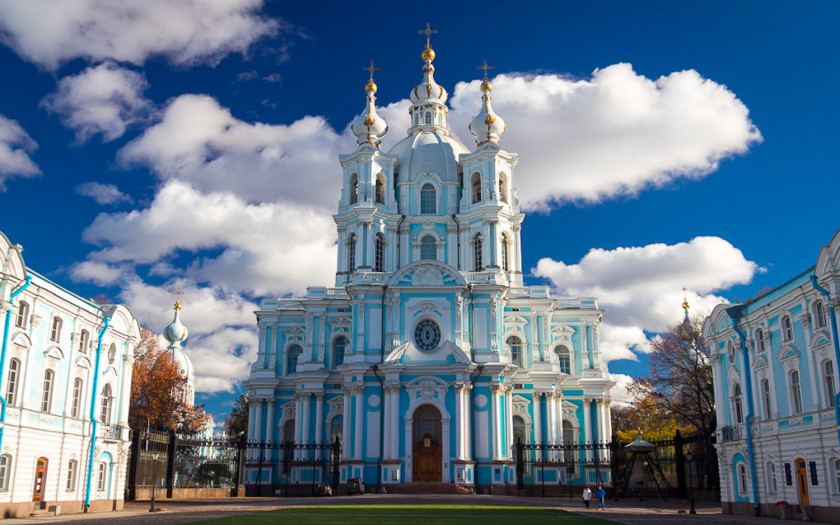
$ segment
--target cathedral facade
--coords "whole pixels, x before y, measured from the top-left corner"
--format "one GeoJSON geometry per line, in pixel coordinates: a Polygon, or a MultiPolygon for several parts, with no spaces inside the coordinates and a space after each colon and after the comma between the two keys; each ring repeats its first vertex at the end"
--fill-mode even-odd
{"type": "MultiPolygon", "coordinates": [[[[246,384],[250,395],[249,440],[253,442],[314,444],[341,441],[340,482],[359,477],[366,483],[395,484],[425,482],[452,483],[485,488],[515,484],[514,445],[519,438],[523,443],[546,444],[606,442],[610,440],[609,391],[612,383],[599,349],[599,330],[603,312],[594,298],[553,298],[548,287],[523,285],[520,238],[523,217],[514,187],[517,156],[498,146],[506,124],[491,108],[491,84],[484,75],[481,111],[468,127],[477,145],[471,152],[447,126],[447,91],[434,80],[434,52],[428,44],[423,52],[423,79],[410,93],[411,124],[406,137],[385,153],[379,147],[388,127],[376,109],[373,77],[366,86],[366,108],[351,126],[359,147],[340,159],[344,182],[335,219],[338,236],[338,260],[334,287],[310,287],[304,299],[262,299],[258,312],[259,353],[246,384]]],[[[246,482],[273,485],[308,481],[319,472],[262,466],[246,470],[246,482]]],[[[553,473],[555,482],[593,483],[595,474],[583,469],[553,473]]]]}

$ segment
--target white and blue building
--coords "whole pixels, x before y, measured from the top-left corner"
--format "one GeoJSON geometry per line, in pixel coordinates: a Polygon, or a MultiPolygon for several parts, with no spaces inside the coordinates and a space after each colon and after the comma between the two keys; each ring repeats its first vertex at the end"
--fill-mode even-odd
{"type": "Polygon", "coordinates": [[[99,305],[60,286],[25,265],[21,247],[0,233],[0,340],[3,344],[0,359],[0,512],[5,517],[26,517],[35,509],[59,508],[63,512],[119,510],[123,505],[127,460],[130,444],[128,416],[134,347],[140,339],[140,326],[132,314],[124,305],[99,305]]]}
{"type": "Polygon", "coordinates": [[[821,248],[815,266],[756,299],[740,304],[721,304],[715,308],[704,324],[703,336],[711,349],[718,429],[717,448],[721,479],[721,498],[724,511],[737,514],[779,515],[776,503],[786,501],[799,513],[802,506],[810,517],[822,521],[840,523],[836,509],[840,504],[840,411],[837,369],[840,358],[836,310],[840,296],[840,235],[838,231],[827,246],[821,248]]]}
{"type": "MultiPolygon", "coordinates": [[[[482,108],[469,127],[477,146],[472,150],[464,145],[447,125],[447,91],[434,80],[434,52],[428,45],[423,52],[423,79],[410,93],[411,124],[406,136],[386,153],[379,148],[388,127],[376,110],[373,78],[366,86],[366,108],[351,125],[359,147],[340,158],[343,186],[335,219],[338,235],[337,269],[334,287],[312,286],[304,298],[264,298],[257,313],[260,349],[246,384],[250,397],[248,440],[259,442],[342,443],[341,481],[361,477],[365,483],[393,484],[434,482],[502,489],[515,483],[513,445],[518,437],[527,443],[548,444],[605,442],[610,440],[609,393],[612,383],[598,345],[602,312],[594,298],[553,297],[547,286],[524,286],[519,232],[524,218],[515,190],[517,155],[498,146],[506,124],[491,108],[491,84],[486,78],[482,84],[482,108]]],[[[275,464],[247,468],[246,483],[268,485],[308,481],[318,470],[300,469],[284,474],[275,464]]],[[[576,471],[547,472],[547,481],[594,482],[596,473],[580,467],[576,471]]]]}

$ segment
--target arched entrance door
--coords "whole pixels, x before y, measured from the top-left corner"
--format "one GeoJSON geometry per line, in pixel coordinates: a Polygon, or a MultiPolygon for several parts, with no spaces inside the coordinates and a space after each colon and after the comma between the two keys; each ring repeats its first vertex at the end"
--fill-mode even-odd
{"type": "Polygon", "coordinates": [[[804,459],[797,459],[796,461],[797,481],[800,504],[806,506],[810,505],[810,501],[808,489],[808,484],[806,466],[804,459]]]}
{"type": "Polygon", "coordinates": [[[35,475],[35,479],[33,493],[33,502],[42,502],[44,498],[46,476],[48,461],[44,456],[37,459],[35,475]]]}
{"type": "Polygon", "coordinates": [[[442,451],[441,414],[433,405],[423,405],[414,412],[413,433],[413,482],[440,482],[442,478],[442,451]]]}

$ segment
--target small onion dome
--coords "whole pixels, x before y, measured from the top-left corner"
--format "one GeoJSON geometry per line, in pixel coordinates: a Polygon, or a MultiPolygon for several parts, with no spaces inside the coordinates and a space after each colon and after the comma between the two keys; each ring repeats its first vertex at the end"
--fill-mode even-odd
{"type": "Polygon", "coordinates": [[[502,133],[504,133],[506,126],[502,118],[495,114],[491,106],[491,98],[492,85],[486,77],[481,83],[482,97],[483,102],[482,107],[478,114],[472,121],[469,126],[470,133],[475,136],[477,145],[480,146],[490,142],[497,144],[502,133]]]}
{"type": "Polygon", "coordinates": [[[414,105],[426,102],[444,104],[448,97],[447,91],[435,81],[433,74],[435,69],[431,62],[434,58],[435,54],[431,47],[427,47],[423,52],[422,57],[425,62],[423,69],[424,75],[423,81],[414,88],[410,94],[410,100],[414,105]]]}
{"type": "Polygon", "coordinates": [[[175,348],[180,347],[181,343],[187,339],[188,335],[188,329],[180,322],[180,314],[181,306],[179,300],[174,304],[175,316],[173,320],[166,328],[164,332],[164,337],[171,343],[170,348],[175,348]]]}
{"type": "Polygon", "coordinates": [[[367,95],[367,109],[355,119],[351,124],[351,130],[356,137],[358,145],[369,144],[379,147],[382,139],[388,131],[388,127],[384,119],[377,114],[375,104],[375,93],[378,88],[371,77],[365,88],[367,95]]]}

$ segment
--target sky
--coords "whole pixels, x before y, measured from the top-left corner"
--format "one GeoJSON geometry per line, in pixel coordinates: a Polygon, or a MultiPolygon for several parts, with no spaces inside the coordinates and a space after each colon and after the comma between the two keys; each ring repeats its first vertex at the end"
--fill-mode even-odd
{"type": "Polygon", "coordinates": [[[171,321],[175,290],[182,289],[182,320],[191,332],[185,349],[196,367],[198,399],[220,422],[229,411],[257,350],[254,310],[261,298],[300,295],[311,285],[331,285],[335,268],[335,213],[342,175],[336,156],[356,149],[347,125],[363,110],[368,61],[375,60],[378,109],[390,126],[383,150],[405,136],[409,92],[421,79],[424,25],[431,23],[437,81],[449,91],[450,126],[465,144],[475,147],[466,127],[478,109],[482,60],[492,64],[493,106],[508,125],[499,146],[520,156],[513,181],[526,217],[521,234],[526,284],[550,284],[557,295],[596,296],[605,312],[600,345],[618,385],[612,397],[626,400],[623,386],[645,371],[650,339],[682,318],[683,287],[694,314],[708,313],[719,302],[749,298],[765,287],[776,287],[810,267],[838,228],[838,64],[840,3],[829,1],[659,1],[453,2],[442,4],[222,0],[66,1],[24,0],[0,2],[0,231],[24,247],[26,265],[85,297],[103,296],[127,304],[143,325],[159,333],[171,321]]]}

